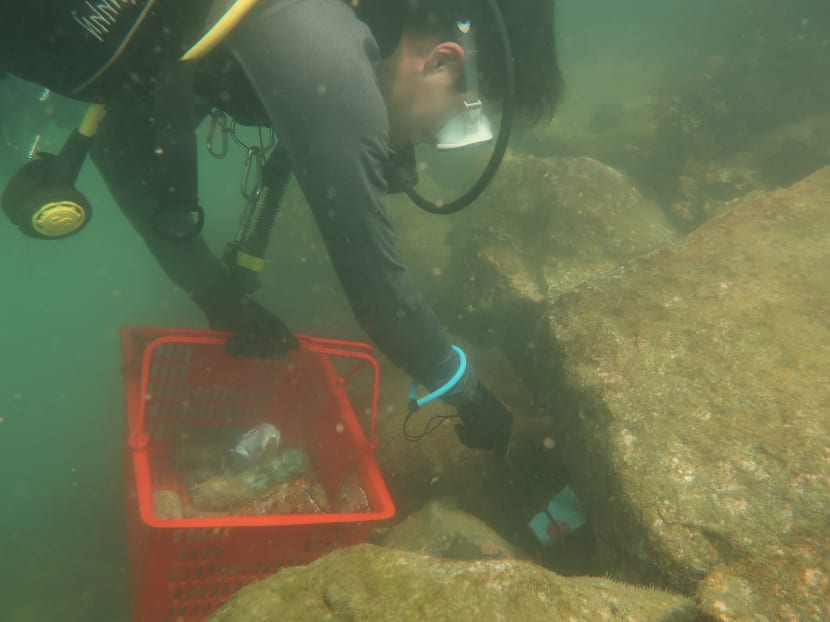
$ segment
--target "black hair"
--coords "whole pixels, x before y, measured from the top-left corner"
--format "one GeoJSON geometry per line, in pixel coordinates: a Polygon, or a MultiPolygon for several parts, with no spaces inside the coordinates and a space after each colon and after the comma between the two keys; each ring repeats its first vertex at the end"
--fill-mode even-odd
{"type": "MultiPolygon", "coordinates": [[[[512,50],[515,81],[515,102],[517,113],[533,123],[551,118],[562,91],[562,79],[556,54],[554,19],[554,0],[497,0],[506,27],[512,50]]],[[[479,58],[480,88],[484,99],[498,100],[506,89],[504,53],[488,3],[484,0],[409,0],[405,28],[425,32],[436,33],[449,39],[455,38],[455,24],[458,19],[469,18],[474,25],[479,58]]]]}

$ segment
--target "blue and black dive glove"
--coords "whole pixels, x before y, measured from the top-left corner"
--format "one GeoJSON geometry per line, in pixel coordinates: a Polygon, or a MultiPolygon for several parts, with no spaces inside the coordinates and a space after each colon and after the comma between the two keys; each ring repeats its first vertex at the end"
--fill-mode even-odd
{"type": "Polygon", "coordinates": [[[512,427],[512,415],[506,408],[484,385],[479,382],[476,387],[470,400],[457,406],[456,414],[462,421],[454,427],[460,442],[469,447],[474,448],[493,450],[496,457],[500,459],[506,459],[509,450],[512,427]]]}
{"type": "Polygon", "coordinates": [[[226,341],[226,351],[232,356],[255,357],[281,357],[290,350],[300,347],[297,339],[277,316],[247,296],[238,282],[229,275],[224,275],[212,283],[206,290],[192,295],[193,300],[205,314],[211,329],[236,333],[226,341]]]}
{"type": "Polygon", "coordinates": [[[452,346],[453,358],[446,361],[444,367],[454,367],[456,371],[451,378],[430,393],[420,398],[416,398],[417,381],[413,381],[409,394],[409,413],[404,421],[404,434],[407,440],[418,441],[431,432],[447,419],[457,417],[462,421],[455,426],[456,435],[463,444],[471,448],[493,450],[496,458],[505,461],[509,451],[512,428],[512,415],[500,401],[479,381],[474,369],[468,363],[464,352],[456,346],[452,346]],[[448,416],[434,416],[427,423],[422,432],[414,434],[408,430],[407,423],[411,416],[423,406],[439,398],[456,408],[455,414],[448,416]]]}

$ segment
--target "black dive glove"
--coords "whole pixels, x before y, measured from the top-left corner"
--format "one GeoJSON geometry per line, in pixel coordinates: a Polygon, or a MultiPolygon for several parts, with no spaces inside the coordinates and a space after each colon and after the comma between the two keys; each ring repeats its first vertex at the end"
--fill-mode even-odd
{"type": "Polygon", "coordinates": [[[472,448],[492,449],[498,459],[505,459],[509,449],[512,426],[512,415],[498,399],[479,382],[470,399],[459,406],[456,413],[462,423],[455,425],[455,431],[460,441],[465,445],[472,448]]]}
{"type": "Polygon", "coordinates": [[[225,275],[210,285],[205,291],[191,295],[194,301],[205,314],[211,329],[236,333],[226,341],[226,351],[233,356],[282,357],[288,350],[300,347],[297,339],[287,328],[278,317],[245,295],[241,285],[229,276],[225,275]]]}

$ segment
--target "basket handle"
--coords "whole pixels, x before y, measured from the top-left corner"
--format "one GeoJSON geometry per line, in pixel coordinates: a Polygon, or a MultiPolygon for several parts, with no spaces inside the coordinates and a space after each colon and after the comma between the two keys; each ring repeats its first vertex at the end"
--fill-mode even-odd
{"type": "Polygon", "coordinates": [[[359,342],[309,337],[305,335],[296,335],[304,349],[321,354],[357,359],[356,365],[340,379],[344,387],[348,384],[362,365],[368,363],[372,368],[373,375],[371,409],[369,436],[369,450],[374,454],[378,445],[378,440],[376,432],[377,413],[379,398],[379,365],[372,354],[374,350],[371,345],[359,342]]]}
{"type": "MultiPolygon", "coordinates": [[[[140,395],[146,396],[149,392],[150,370],[153,356],[157,347],[165,343],[223,345],[231,333],[226,333],[214,331],[188,331],[193,334],[173,334],[156,338],[145,344],[141,361],[141,374],[140,395]]],[[[146,433],[146,415],[147,399],[142,399],[135,425],[129,430],[128,443],[132,450],[137,451],[145,449],[149,443],[149,438],[146,433]]]]}
{"type": "MultiPolygon", "coordinates": [[[[367,362],[372,368],[373,374],[369,449],[373,454],[378,445],[376,430],[377,412],[379,397],[379,367],[372,354],[374,350],[371,345],[359,342],[311,337],[307,335],[299,334],[296,336],[303,349],[322,354],[358,359],[358,363],[341,379],[344,386],[348,384],[361,366],[367,362]]],[[[183,343],[207,345],[223,345],[230,333],[214,331],[198,331],[191,335],[170,335],[156,338],[145,345],[142,358],[141,395],[147,395],[149,388],[150,369],[153,355],[157,347],[165,343],[183,343]]],[[[135,451],[145,449],[149,443],[145,425],[146,411],[146,400],[142,400],[136,423],[129,432],[128,445],[135,451]]]]}

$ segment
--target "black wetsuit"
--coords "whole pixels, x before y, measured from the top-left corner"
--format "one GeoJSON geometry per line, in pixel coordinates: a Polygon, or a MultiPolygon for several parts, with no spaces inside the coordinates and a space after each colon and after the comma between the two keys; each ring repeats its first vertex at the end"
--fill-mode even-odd
{"type": "MultiPolygon", "coordinates": [[[[203,64],[206,72],[232,58],[248,79],[241,82],[233,68],[219,79],[212,75],[205,83],[214,89],[224,80],[237,81],[230,101],[210,101],[213,106],[262,111],[288,151],[297,178],[320,229],[340,281],[359,322],[389,358],[428,387],[437,388],[455,372],[456,361],[439,320],[422,297],[400,257],[393,229],[384,205],[387,186],[384,172],[391,156],[386,108],[373,70],[381,55],[378,39],[347,3],[339,0],[263,0],[203,64]],[[251,85],[258,96],[254,103],[249,96],[251,85]]],[[[145,57],[125,54],[120,80],[112,70],[106,94],[108,113],[96,138],[93,157],[112,194],[168,275],[185,290],[192,293],[206,286],[223,268],[201,237],[185,242],[170,242],[158,236],[150,223],[158,195],[151,98],[146,96],[144,80],[132,81],[124,66],[146,63],[145,57]]],[[[465,396],[475,387],[475,376],[472,370],[459,388],[465,396]]],[[[180,53],[185,36],[166,46],[163,56],[180,53]]],[[[379,41],[387,49],[395,35],[379,41]]],[[[176,4],[177,14],[192,1],[176,4]]],[[[30,79],[38,78],[30,72],[17,72],[30,79]]],[[[97,96],[94,83],[87,91],[97,96]]],[[[126,7],[130,2],[108,1],[126,7]]]]}

